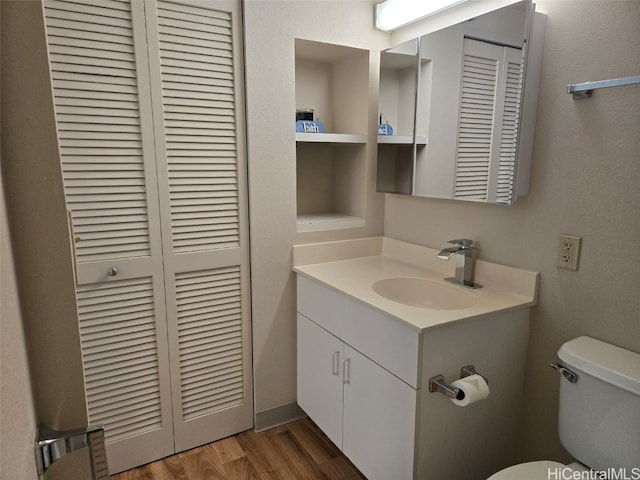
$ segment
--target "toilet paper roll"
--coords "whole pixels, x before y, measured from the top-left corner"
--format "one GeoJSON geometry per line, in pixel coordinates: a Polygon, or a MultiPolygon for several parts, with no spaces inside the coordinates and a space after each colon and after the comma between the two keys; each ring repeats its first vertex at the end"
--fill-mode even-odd
{"type": "Polygon", "coordinates": [[[484,399],[488,397],[490,392],[488,384],[483,377],[477,374],[476,374],[454,381],[450,386],[458,388],[465,395],[459,399],[454,398],[450,400],[455,404],[463,407],[484,399]]]}

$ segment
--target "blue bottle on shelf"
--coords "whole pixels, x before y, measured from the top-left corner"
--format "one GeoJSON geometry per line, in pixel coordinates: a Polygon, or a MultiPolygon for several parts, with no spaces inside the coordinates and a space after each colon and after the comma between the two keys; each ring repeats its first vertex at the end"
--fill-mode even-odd
{"type": "Polygon", "coordinates": [[[383,124],[382,113],[379,117],[378,131],[378,135],[383,136],[391,136],[394,134],[393,131],[393,127],[387,122],[383,124]]]}

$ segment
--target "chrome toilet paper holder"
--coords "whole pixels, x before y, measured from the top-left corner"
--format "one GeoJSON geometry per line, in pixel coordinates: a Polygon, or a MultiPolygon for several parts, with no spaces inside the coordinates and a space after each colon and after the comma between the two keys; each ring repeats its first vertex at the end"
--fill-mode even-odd
{"type": "MultiPolygon", "coordinates": [[[[437,375],[429,379],[429,393],[441,393],[452,399],[462,400],[464,397],[464,393],[458,387],[453,387],[445,382],[443,375],[437,375]]],[[[460,378],[464,378],[473,375],[479,375],[488,383],[488,379],[476,371],[474,365],[462,366],[460,373],[460,378]]]]}

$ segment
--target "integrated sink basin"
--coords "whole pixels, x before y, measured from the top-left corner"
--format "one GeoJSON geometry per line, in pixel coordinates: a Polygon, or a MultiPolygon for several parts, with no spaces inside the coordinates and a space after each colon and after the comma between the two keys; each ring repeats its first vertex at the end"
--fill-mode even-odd
{"type": "Polygon", "coordinates": [[[414,307],[441,310],[453,310],[467,308],[473,306],[476,301],[476,295],[460,286],[450,285],[437,281],[412,277],[397,277],[384,279],[376,282],[372,286],[375,293],[391,301],[414,307]]]}

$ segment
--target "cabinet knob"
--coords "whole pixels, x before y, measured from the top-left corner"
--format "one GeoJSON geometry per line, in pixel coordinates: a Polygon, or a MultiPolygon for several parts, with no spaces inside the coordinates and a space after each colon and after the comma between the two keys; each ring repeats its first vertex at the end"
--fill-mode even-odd
{"type": "Polygon", "coordinates": [[[112,267],[107,270],[107,275],[111,277],[115,277],[118,273],[118,269],[116,267],[112,267]]]}

